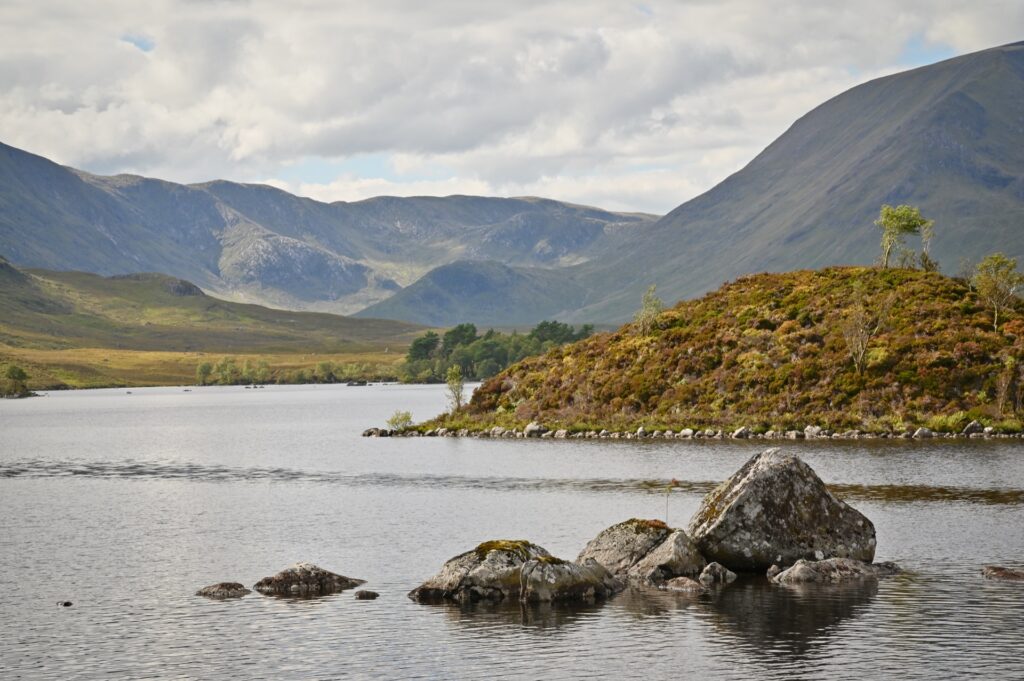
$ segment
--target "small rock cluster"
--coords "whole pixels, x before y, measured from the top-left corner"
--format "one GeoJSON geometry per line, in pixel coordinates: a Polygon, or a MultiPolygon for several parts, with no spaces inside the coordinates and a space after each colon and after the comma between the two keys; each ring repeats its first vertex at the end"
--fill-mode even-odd
{"type": "MultiPolygon", "coordinates": [[[[340,592],[365,583],[365,580],[346,577],[326,570],[310,563],[299,562],[271,576],[263,578],[253,586],[254,590],[266,595],[309,598],[340,592]]],[[[223,582],[204,587],[196,592],[197,596],[220,600],[242,597],[252,592],[238,582],[223,582]]]]}
{"type": "Polygon", "coordinates": [[[466,437],[500,439],[609,439],[620,440],[665,439],[712,439],[719,440],[734,439],[783,440],[822,439],[841,440],[872,439],[930,439],[935,438],[958,439],[1024,438],[1024,433],[1011,434],[997,433],[994,428],[984,426],[977,421],[972,421],[959,433],[939,433],[923,427],[897,432],[872,433],[854,429],[839,432],[813,425],[809,425],[802,430],[756,432],[745,426],[729,431],[718,429],[700,429],[686,428],[676,431],[670,429],[649,431],[642,427],[632,431],[622,431],[596,430],[571,432],[565,429],[551,430],[537,422],[532,422],[520,430],[516,428],[508,429],[498,426],[483,430],[437,428],[421,432],[412,429],[402,430],[389,430],[385,428],[370,428],[362,432],[363,437],[466,437]]]}

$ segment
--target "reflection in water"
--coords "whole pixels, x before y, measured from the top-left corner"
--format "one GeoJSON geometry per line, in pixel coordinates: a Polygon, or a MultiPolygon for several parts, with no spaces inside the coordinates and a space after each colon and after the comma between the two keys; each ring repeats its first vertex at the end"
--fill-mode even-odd
{"type": "Polygon", "coordinates": [[[520,603],[516,601],[504,603],[494,603],[483,601],[462,604],[445,601],[446,602],[420,604],[425,608],[438,609],[444,612],[447,619],[466,629],[488,629],[494,627],[503,629],[511,625],[536,630],[547,630],[556,629],[572,624],[597,613],[603,607],[603,603],[520,603]]]}
{"type": "MultiPolygon", "coordinates": [[[[501,491],[643,492],[660,495],[665,493],[665,480],[609,478],[507,477],[380,473],[355,474],[332,471],[303,470],[280,467],[235,467],[176,461],[170,462],[125,460],[117,461],[15,460],[0,463],[0,478],[57,478],[68,477],[114,479],[147,479],[222,482],[306,482],[361,487],[408,487],[447,489],[483,489],[501,491]]],[[[949,486],[877,484],[830,484],[829,489],[842,498],[853,501],[898,502],[960,502],[997,505],[1024,505],[1024,489],[1002,488],[978,488],[949,486]]],[[[704,495],[713,490],[718,483],[710,481],[684,481],[676,481],[674,493],[704,495]]]]}
{"type": "Polygon", "coordinates": [[[830,630],[843,621],[854,618],[864,611],[878,592],[878,582],[874,580],[858,580],[837,584],[773,585],[761,576],[741,579],[729,586],[710,592],[699,600],[702,619],[711,623],[719,635],[725,637],[729,642],[745,646],[752,652],[776,657],[785,656],[795,660],[807,656],[817,645],[829,640],[830,630]]]}

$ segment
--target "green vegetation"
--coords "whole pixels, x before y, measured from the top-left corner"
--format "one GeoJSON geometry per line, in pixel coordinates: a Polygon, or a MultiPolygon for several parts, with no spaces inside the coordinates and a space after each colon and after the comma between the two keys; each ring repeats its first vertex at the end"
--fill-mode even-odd
{"type": "Polygon", "coordinates": [[[27,388],[28,374],[20,366],[13,364],[9,364],[5,369],[0,380],[0,397],[25,397],[31,395],[31,391],[27,388]]]}
{"type": "Polygon", "coordinates": [[[404,349],[424,328],[394,321],[346,318],[328,314],[285,311],[223,301],[206,295],[187,282],[155,273],[107,278],[86,273],[19,270],[0,258],[0,364],[16,363],[32,374],[27,386],[34,389],[195,383],[216,384],[397,379],[404,349]]]}
{"type": "Polygon", "coordinates": [[[927,424],[957,426],[973,418],[1006,430],[1016,430],[1024,413],[1024,306],[1018,298],[1011,301],[996,332],[981,298],[964,281],[921,270],[847,267],[743,277],[700,299],[682,302],[659,315],[649,336],[638,334],[634,324],[522,361],[482,385],[462,411],[438,418],[436,424],[462,428],[519,427],[533,420],[568,430],[707,427],[730,428],[746,425],[755,431],[801,429],[806,425],[880,432],[927,424]]]}
{"type": "Polygon", "coordinates": [[[651,285],[644,294],[642,298],[641,307],[636,314],[634,318],[634,327],[639,335],[649,335],[653,330],[659,316],[664,309],[664,304],[656,295],[656,285],[651,285]]]}
{"type": "Polygon", "coordinates": [[[428,383],[446,381],[451,367],[457,364],[464,380],[480,380],[490,378],[513,363],[530,356],[542,354],[554,347],[586,338],[593,333],[592,325],[583,325],[578,331],[572,326],[555,321],[542,321],[527,334],[510,333],[506,334],[490,330],[480,336],[475,325],[466,323],[456,325],[441,336],[431,330],[411,342],[405,363],[400,369],[401,379],[406,382],[428,383]]]}
{"type": "Polygon", "coordinates": [[[405,430],[411,427],[413,423],[411,412],[407,411],[396,410],[386,422],[389,429],[399,431],[405,430]]]}
{"type": "Polygon", "coordinates": [[[1016,299],[1016,291],[1024,285],[1024,274],[1018,273],[1016,259],[1011,259],[1000,253],[994,253],[983,259],[976,267],[971,282],[979,297],[992,309],[993,319],[993,330],[998,330],[1000,312],[1013,304],[1016,299]]]}
{"type": "Polygon", "coordinates": [[[456,412],[462,408],[464,401],[464,381],[460,365],[454,364],[448,368],[446,376],[447,391],[449,404],[452,411],[456,412]]]}
{"type": "Polygon", "coordinates": [[[881,266],[887,269],[893,250],[900,257],[901,265],[910,264],[914,259],[913,253],[905,250],[905,237],[909,235],[920,235],[922,243],[922,259],[923,269],[930,269],[925,263],[933,263],[928,256],[928,248],[933,235],[934,221],[922,218],[919,208],[907,205],[893,206],[886,204],[881,207],[879,219],[874,224],[882,230],[881,244],[882,252],[881,266]]]}

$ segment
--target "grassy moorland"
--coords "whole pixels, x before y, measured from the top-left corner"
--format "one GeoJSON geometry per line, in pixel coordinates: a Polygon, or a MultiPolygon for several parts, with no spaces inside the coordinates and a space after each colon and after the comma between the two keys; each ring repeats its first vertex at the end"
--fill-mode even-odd
{"type": "Polygon", "coordinates": [[[286,311],[223,301],[206,295],[188,282],[154,273],[110,278],[86,273],[17,269],[0,258],[0,367],[18,365],[29,375],[28,386],[33,389],[195,383],[197,366],[207,361],[215,367],[226,358],[233,359],[233,382],[240,382],[247,362],[263,381],[299,382],[395,377],[409,343],[425,328],[395,321],[347,318],[328,314],[286,311]]]}
{"type": "Polygon", "coordinates": [[[661,313],[646,330],[634,323],[520,362],[481,385],[465,408],[428,424],[477,430],[495,425],[521,427],[534,419],[549,427],[569,430],[708,427],[786,430],[812,424],[828,428],[888,432],[922,424],[947,433],[976,418],[1006,431],[1020,431],[1024,403],[1024,310],[1017,300],[994,331],[992,314],[966,282],[939,274],[907,269],[841,267],[743,277],[698,300],[684,301],[661,313]]]}

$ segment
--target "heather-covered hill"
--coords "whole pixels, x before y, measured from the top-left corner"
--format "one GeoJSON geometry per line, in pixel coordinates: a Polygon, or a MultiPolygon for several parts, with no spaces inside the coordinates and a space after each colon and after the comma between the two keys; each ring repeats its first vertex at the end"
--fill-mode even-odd
{"type": "Polygon", "coordinates": [[[448,421],[461,427],[524,424],[535,419],[554,429],[624,428],[750,427],[756,430],[801,428],[810,423],[831,428],[894,431],[922,423],[946,431],[962,428],[973,417],[1016,429],[1024,395],[1024,307],[1020,302],[994,332],[991,313],[963,281],[917,270],[845,267],[743,277],[700,299],[682,302],[661,313],[649,334],[641,334],[634,323],[516,364],[478,388],[466,410],[448,421]],[[854,345],[868,337],[861,362],[854,362],[854,345]]]}

